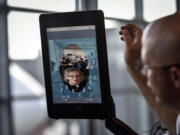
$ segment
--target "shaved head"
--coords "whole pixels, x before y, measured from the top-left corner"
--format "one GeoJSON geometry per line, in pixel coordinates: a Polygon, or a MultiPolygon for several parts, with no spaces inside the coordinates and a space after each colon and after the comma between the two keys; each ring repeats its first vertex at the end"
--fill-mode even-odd
{"type": "Polygon", "coordinates": [[[145,74],[147,78],[147,86],[149,86],[155,94],[156,96],[156,101],[159,103],[173,107],[176,109],[180,109],[180,75],[180,68],[173,65],[180,65],[180,13],[176,13],[171,15],[170,15],[157,20],[147,26],[143,34],[142,41],[141,59],[142,59],[144,67],[147,67],[146,70],[145,74]]]}
{"type": "Polygon", "coordinates": [[[162,18],[155,21],[147,26],[143,34],[142,43],[142,53],[141,55],[144,62],[150,64],[159,66],[163,66],[171,64],[175,64],[179,63],[180,65],[180,13],[175,13],[175,14],[168,16],[162,18]]]}

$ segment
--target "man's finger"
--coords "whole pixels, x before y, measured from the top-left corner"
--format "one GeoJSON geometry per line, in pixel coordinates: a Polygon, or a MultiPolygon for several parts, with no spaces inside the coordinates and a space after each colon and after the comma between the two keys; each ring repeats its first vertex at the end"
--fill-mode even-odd
{"type": "Polygon", "coordinates": [[[120,29],[122,30],[127,29],[127,26],[121,26],[120,29]]]}
{"type": "Polygon", "coordinates": [[[129,23],[127,25],[126,23],[126,28],[129,29],[133,30],[134,31],[139,31],[137,32],[141,31],[141,27],[140,29],[137,25],[129,23]]]}
{"type": "Polygon", "coordinates": [[[127,46],[131,45],[132,43],[132,39],[129,32],[128,33],[128,29],[127,31],[126,29],[122,31],[124,40],[125,41],[127,46]]]}
{"type": "Polygon", "coordinates": [[[119,34],[122,35],[123,34],[122,31],[119,31],[119,34]]]}

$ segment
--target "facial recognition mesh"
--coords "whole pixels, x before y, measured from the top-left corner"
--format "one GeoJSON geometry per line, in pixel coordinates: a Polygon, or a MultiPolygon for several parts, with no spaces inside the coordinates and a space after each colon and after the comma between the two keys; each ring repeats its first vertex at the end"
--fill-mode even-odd
{"type": "Polygon", "coordinates": [[[96,35],[94,27],[87,27],[87,29],[62,31],[55,31],[47,32],[49,45],[48,44],[49,50],[50,66],[51,80],[52,88],[53,102],[56,103],[101,103],[101,98],[100,81],[99,76],[98,61],[96,45],[96,35]]]}

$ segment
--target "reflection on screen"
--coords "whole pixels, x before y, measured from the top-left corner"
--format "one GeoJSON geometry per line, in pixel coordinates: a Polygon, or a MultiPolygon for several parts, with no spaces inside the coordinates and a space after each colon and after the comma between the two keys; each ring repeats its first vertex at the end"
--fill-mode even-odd
{"type": "Polygon", "coordinates": [[[65,27],[47,28],[48,46],[49,47],[50,63],[51,76],[52,88],[53,102],[56,103],[101,103],[101,96],[99,76],[98,64],[96,44],[96,33],[94,24],[87,26],[83,26],[65,27]]]}

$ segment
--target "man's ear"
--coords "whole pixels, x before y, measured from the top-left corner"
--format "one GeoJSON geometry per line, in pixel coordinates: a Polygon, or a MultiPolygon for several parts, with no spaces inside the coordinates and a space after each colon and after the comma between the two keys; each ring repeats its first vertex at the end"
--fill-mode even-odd
{"type": "Polygon", "coordinates": [[[176,88],[180,88],[180,68],[176,67],[173,67],[170,69],[170,73],[171,79],[173,83],[176,88]]]}

